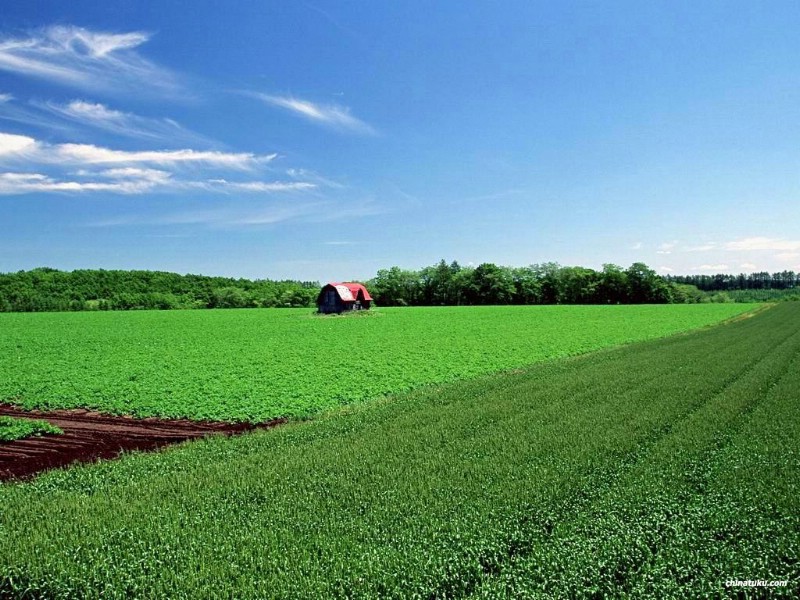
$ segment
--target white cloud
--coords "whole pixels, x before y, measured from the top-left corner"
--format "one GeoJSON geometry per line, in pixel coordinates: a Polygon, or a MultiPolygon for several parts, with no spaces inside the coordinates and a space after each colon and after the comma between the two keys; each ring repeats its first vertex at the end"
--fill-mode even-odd
{"type": "Polygon", "coordinates": [[[6,93],[0,93],[0,103],[10,102],[13,98],[12,94],[6,93]]]}
{"type": "Polygon", "coordinates": [[[173,143],[211,143],[207,139],[200,135],[186,129],[172,119],[143,117],[135,114],[112,109],[102,103],[92,102],[84,100],[74,100],[64,105],[52,102],[42,103],[31,102],[35,107],[67,120],[124,136],[173,143]]]}
{"type": "Polygon", "coordinates": [[[251,168],[260,163],[268,162],[276,158],[276,154],[258,156],[251,153],[231,153],[215,151],[199,151],[190,149],[134,151],[117,150],[88,144],[68,144],[49,145],[47,155],[58,160],[64,160],[82,164],[121,164],[144,163],[162,164],[189,163],[202,163],[236,169],[246,169],[251,168]]]}
{"type": "Polygon", "coordinates": [[[278,154],[258,155],[251,153],[234,153],[215,151],[200,151],[191,149],[134,151],[118,150],[87,144],[50,144],[38,141],[28,136],[0,133],[0,164],[3,157],[11,159],[16,157],[39,163],[69,163],[79,165],[114,164],[129,165],[146,163],[163,165],[196,163],[232,169],[244,170],[251,169],[275,159],[278,154]]]}
{"type": "Polygon", "coordinates": [[[308,120],[337,129],[363,134],[376,134],[375,130],[371,126],[350,114],[349,108],[333,104],[326,105],[313,103],[307,100],[298,99],[290,96],[281,96],[256,93],[254,96],[269,104],[286,109],[308,120]]]}
{"type": "Polygon", "coordinates": [[[18,156],[31,153],[36,151],[38,145],[35,139],[27,136],[4,133],[0,132],[0,157],[9,156],[18,156]]]}
{"type": "Polygon", "coordinates": [[[57,131],[63,134],[74,134],[71,126],[60,119],[55,119],[48,113],[38,109],[34,109],[20,104],[10,99],[4,102],[0,102],[0,119],[15,122],[34,127],[39,130],[44,130],[51,134],[57,131]]]}
{"type": "Polygon", "coordinates": [[[643,246],[642,242],[637,242],[630,246],[630,249],[634,250],[638,250],[642,248],[643,246]]]}
{"type": "Polygon", "coordinates": [[[236,191],[261,192],[274,192],[305,191],[317,188],[316,184],[305,182],[286,182],[276,181],[272,182],[256,181],[234,182],[223,179],[213,179],[200,183],[197,185],[206,189],[220,189],[236,191]]]}
{"type": "Polygon", "coordinates": [[[239,182],[228,182],[224,180],[198,181],[174,178],[172,173],[156,169],[142,169],[127,167],[94,172],[81,170],[73,174],[71,178],[57,178],[40,173],[0,172],[0,195],[15,195],[40,192],[95,192],[100,191],[124,194],[139,194],[149,192],[161,192],[187,190],[199,190],[218,193],[237,192],[270,194],[307,191],[317,186],[300,182],[265,182],[261,181],[239,182]]]}
{"type": "Polygon", "coordinates": [[[668,242],[660,244],[655,254],[664,255],[670,255],[677,244],[677,241],[671,241],[673,242],[668,242]]]}
{"type": "Polygon", "coordinates": [[[751,237],[736,241],[725,243],[725,249],[729,250],[762,251],[762,250],[771,251],[796,251],[800,250],[800,240],[788,240],[775,238],[761,237],[751,237]]]}
{"type": "Polygon", "coordinates": [[[306,181],[312,181],[319,186],[334,189],[342,189],[346,186],[329,178],[324,177],[313,171],[306,169],[301,169],[291,168],[286,170],[286,174],[291,178],[306,181]]]}
{"type": "Polygon", "coordinates": [[[800,252],[782,252],[784,253],[779,253],[775,255],[775,259],[776,258],[782,261],[793,261],[798,258],[800,258],[800,252]]]}
{"type": "Polygon", "coordinates": [[[745,262],[740,264],[739,267],[742,269],[754,270],[757,269],[757,265],[749,262],[745,262]]]}
{"type": "Polygon", "coordinates": [[[7,37],[0,38],[0,70],[10,71],[24,76],[34,77],[86,89],[100,89],[119,92],[135,90],[139,93],[157,92],[175,94],[180,88],[175,75],[143,58],[136,52],[137,48],[150,39],[150,34],[138,31],[123,33],[97,32],[74,26],[51,26],[31,33],[26,37],[19,38],[7,37]]]}
{"type": "Polygon", "coordinates": [[[153,189],[158,183],[145,179],[135,178],[110,182],[63,180],[56,180],[40,173],[0,173],[0,195],[46,192],[95,192],[99,191],[112,192],[123,194],[131,194],[142,193],[153,189]]]}
{"type": "Polygon", "coordinates": [[[131,116],[119,111],[113,110],[102,104],[89,102],[81,100],[75,100],[63,107],[53,106],[61,113],[83,121],[94,122],[117,122],[131,116]]]}
{"type": "Polygon", "coordinates": [[[50,36],[64,47],[77,48],[78,52],[87,51],[92,57],[103,58],[112,52],[136,47],[149,40],[149,35],[142,32],[136,32],[121,34],[113,34],[93,32],[84,29],[64,27],[52,27],[50,31],[50,36]]]}
{"type": "Polygon", "coordinates": [[[674,269],[666,266],[662,266],[658,268],[658,270],[663,272],[670,273],[674,272],[674,269]]]}
{"type": "Polygon", "coordinates": [[[730,267],[726,264],[706,264],[696,267],[692,268],[692,270],[699,271],[717,271],[715,272],[723,271],[727,271],[730,267]]]}
{"type": "MultiPolygon", "coordinates": [[[[172,174],[164,170],[130,167],[123,167],[103,170],[96,174],[97,176],[115,179],[129,180],[130,179],[150,182],[154,184],[163,184],[171,180],[172,174]]],[[[84,175],[92,175],[91,172],[83,172],[84,175]]]]}
{"type": "Polygon", "coordinates": [[[218,171],[255,172],[275,158],[274,154],[261,156],[250,153],[232,153],[186,149],[176,150],[124,151],[84,144],[48,144],[28,136],[0,133],[0,167],[5,166],[14,169],[0,173],[0,195],[42,192],[84,192],[101,191],[131,194],[156,191],[197,190],[214,192],[271,193],[303,192],[318,188],[316,183],[298,180],[284,181],[264,181],[259,179],[246,181],[232,181],[222,178],[197,179],[196,172],[210,169],[218,171]],[[192,165],[193,178],[181,177],[185,165],[192,165]]]}
{"type": "Polygon", "coordinates": [[[307,216],[309,214],[313,213],[317,205],[312,203],[296,204],[289,206],[273,206],[254,211],[249,214],[237,217],[233,216],[229,216],[221,220],[216,224],[224,226],[251,226],[267,225],[307,216]]]}

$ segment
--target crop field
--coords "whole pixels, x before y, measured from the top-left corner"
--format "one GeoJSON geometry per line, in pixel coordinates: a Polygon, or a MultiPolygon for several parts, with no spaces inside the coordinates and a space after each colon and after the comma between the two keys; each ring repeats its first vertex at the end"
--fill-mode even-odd
{"type": "Polygon", "coordinates": [[[0,415],[0,442],[5,442],[45,434],[59,434],[63,432],[58,428],[45,421],[32,419],[23,419],[4,416],[0,415]]]}
{"type": "MultiPolygon", "coordinates": [[[[0,484],[0,597],[91,598],[583,598],[689,598],[750,597],[724,586],[729,579],[787,580],[786,587],[756,590],[752,597],[797,597],[800,590],[800,303],[785,303],[744,318],[701,330],[456,382],[433,385],[378,400],[334,409],[308,421],[235,437],[207,439],[154,454],[133,454],[116,461],[50,472],[29,483],[0,484]]],[[[340,319],[308,327],[347,327],[362,321],[340,319]]],[[[392,317],[374,317],[376,328],[392,317]]]]}
{"type": "Polygon", "coordinates": [[[343,317],[318,317],[306,309],[264,310],[0,314],[0,402],[41,409],[85,407],[116,414],[256,422],[284,416],[306,416],[328,408],[430,384],[458,380],[528,365],[537,361],[585,353],[600,348],[664,336],[716,323],[753,308],[745,304],[707,304],[703,305],[458,307],[386,309],[343,317]]]}

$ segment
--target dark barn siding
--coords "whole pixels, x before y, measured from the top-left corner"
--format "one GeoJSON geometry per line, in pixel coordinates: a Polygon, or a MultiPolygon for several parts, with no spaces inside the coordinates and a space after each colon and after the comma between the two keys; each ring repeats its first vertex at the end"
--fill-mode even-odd
{"type": "Polygon", "coordinates": [[[353,283],[345,283],[339,284],[329,283],[322,287],[317,299],[318,311],[321,313],[338,313],[346,311],[362,309],[368,310],[371,306],[371,298],[368,291],[362,285],[353,283]],[[348,288],[340,292],[341,287],[348,288]],[[341,297],[343,292],[347,298],[341,297]]]}

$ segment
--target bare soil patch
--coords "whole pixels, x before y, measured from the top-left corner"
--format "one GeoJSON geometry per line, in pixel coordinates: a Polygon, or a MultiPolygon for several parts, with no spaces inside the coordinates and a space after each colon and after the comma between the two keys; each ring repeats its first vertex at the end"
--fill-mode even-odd
{"type": "Polygon", "coordinates": [[[150,451],[174,444],[215,434],[233,435],[259,428],[267,428],[286,422],[283,418],[259,424],[157,419],[153,418],[140,419],[126,416],[113,416],[80,409],[45,411],[28,411],[6,404],[0,404],[0,415],[26,418],[43,419],[64,430],[62,435],[46,435],[7,442],[0,442],[0,481],[29,478],[43,471],[68,465],[74,462],[91,462],[101,459],[111,459],[126,451],[150,451]]]}

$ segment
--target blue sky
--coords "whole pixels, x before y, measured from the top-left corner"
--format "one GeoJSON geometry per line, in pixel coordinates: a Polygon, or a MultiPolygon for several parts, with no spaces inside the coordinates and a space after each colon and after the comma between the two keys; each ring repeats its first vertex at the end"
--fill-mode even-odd
{"type": "Polygon", "coordinates": [[[0,273],[42,266],[61,268],[135,268],[249,277],[315,280],[365,279],[392,265],[418,269],[444,258],[465,264],[487,262],[518,266],[549,261],[593,267],[642,261],[664,274],[800,270],[800,6],[795,2],[356,2],[246,2],[40,1],[6,5],[0,18],[0,273]]]}

